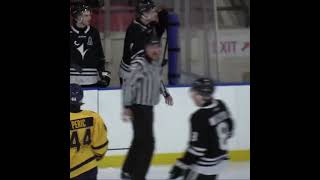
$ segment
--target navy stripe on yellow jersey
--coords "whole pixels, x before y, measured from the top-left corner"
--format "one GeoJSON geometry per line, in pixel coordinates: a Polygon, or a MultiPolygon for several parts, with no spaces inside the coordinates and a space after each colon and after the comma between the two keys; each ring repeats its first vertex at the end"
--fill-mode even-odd
{"type": "Polygon", "coordinates": [[[101,145],[96,147],[92,146],[91,145],[92,149],[96,149],[94,150],[99,149],[100,149],[108,145],[109,141],[106,141],[105,143],[101,145]]]}
{"type": "Polygon", "coordinates": [[[79,164],[74,167],[70,169],[70,173],[71,172],[85,165],[86,164],[90,163],[91,161],[96,160],[96,156],[92,156],[92,157],[79,164]]]}
{"type": "Polygon", "coordinates": [[[104,153],[103,155],[95,154],[96,159],[97,158],[101,158],[104,157],[104,153]]]}
{"type": "Polygon", "coordinates": [[[100,115],[94,112],[86,110],[82,110],[82,111],[78,113],[74,113],[70,112],[70,167],[70,178],[74,178],[92,169],[97,167],[98,161],[102,159],[106,153],[108,146],[104,144],[108,142],[106,125],[100,115]],[[92,147],[102,147],[98,149],[93,149],[92,147]]]}
{"type": "Polygon", "coordinates": [[[93,117],[89,117],[85,118],[72,120],[70,122],[70,130],[74,130],[83,128],[92,127],[93,125],[93,117]]]}

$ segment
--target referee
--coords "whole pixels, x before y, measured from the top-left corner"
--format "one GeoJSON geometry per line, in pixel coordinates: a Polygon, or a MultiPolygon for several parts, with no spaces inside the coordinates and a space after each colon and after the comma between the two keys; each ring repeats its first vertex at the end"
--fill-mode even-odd
{"type": "Polygon", "coordinates": [[[159,37],[155,36],[151,36],[145,43],[145,52],[143,56],[136,57],[131,63],[130,69],[131,69],[129,77],[125,82],[123,88],[123,104],[124,108],[123,115],[125,121],[132,120],[134,134],[131,146],[122,169],[121,179],[144,180],[150,165],[154,149],[153,120],[153,107],[159,103],[160,99],[160,94],[164,92],[165,101],[167,105],[173,105],[173,100],[161,82],[162,76],[162,68],[160,60],[161,46],[159,37]]]}

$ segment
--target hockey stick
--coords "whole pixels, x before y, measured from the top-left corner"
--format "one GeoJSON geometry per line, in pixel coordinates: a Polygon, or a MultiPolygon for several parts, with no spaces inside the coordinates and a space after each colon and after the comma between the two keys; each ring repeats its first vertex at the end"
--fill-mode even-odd
{"type": "Polygon", "coordinates": [[[168,32],[167,34],[165,46],[163,57],[162,62],[161,66],[162,65],[163,68],[168,62],[168,58],[167,60],[166,57],[168,49],[168,32]]]}

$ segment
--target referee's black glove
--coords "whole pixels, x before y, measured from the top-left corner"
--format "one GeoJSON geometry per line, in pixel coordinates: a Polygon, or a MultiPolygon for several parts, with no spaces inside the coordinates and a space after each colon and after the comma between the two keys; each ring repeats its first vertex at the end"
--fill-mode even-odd
{"type": "Polygon", "coordinates": [[[98,86],[103,87],[108,87],[110,83],[111,78],[111,74],[110,71],[102,71],[104,72],[99,72],[100,81],[97,82],[98,86]]]}

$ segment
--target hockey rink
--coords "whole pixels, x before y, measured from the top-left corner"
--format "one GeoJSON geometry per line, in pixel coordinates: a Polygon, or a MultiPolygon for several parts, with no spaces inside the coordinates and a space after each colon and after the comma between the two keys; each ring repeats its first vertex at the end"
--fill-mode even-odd
{"type": "MultiPolygon", "coordinates": [[[[221,180],[249,180],[250,178],[250,163],[249,161],[247,162],[232,162],[230,163],[228,168],[224,170],[218,179],[221,180]]],[[[168,172],[170,171],[171,167],[172,166],[152,166],[149,170],[147,177],[148,180],[166,180],[168,176],[168,172]]],[[[99,169],[98,178],[100,180],[119,180],[120,178],[120,168],[107,168],[105,169],[99,169]]]]}

